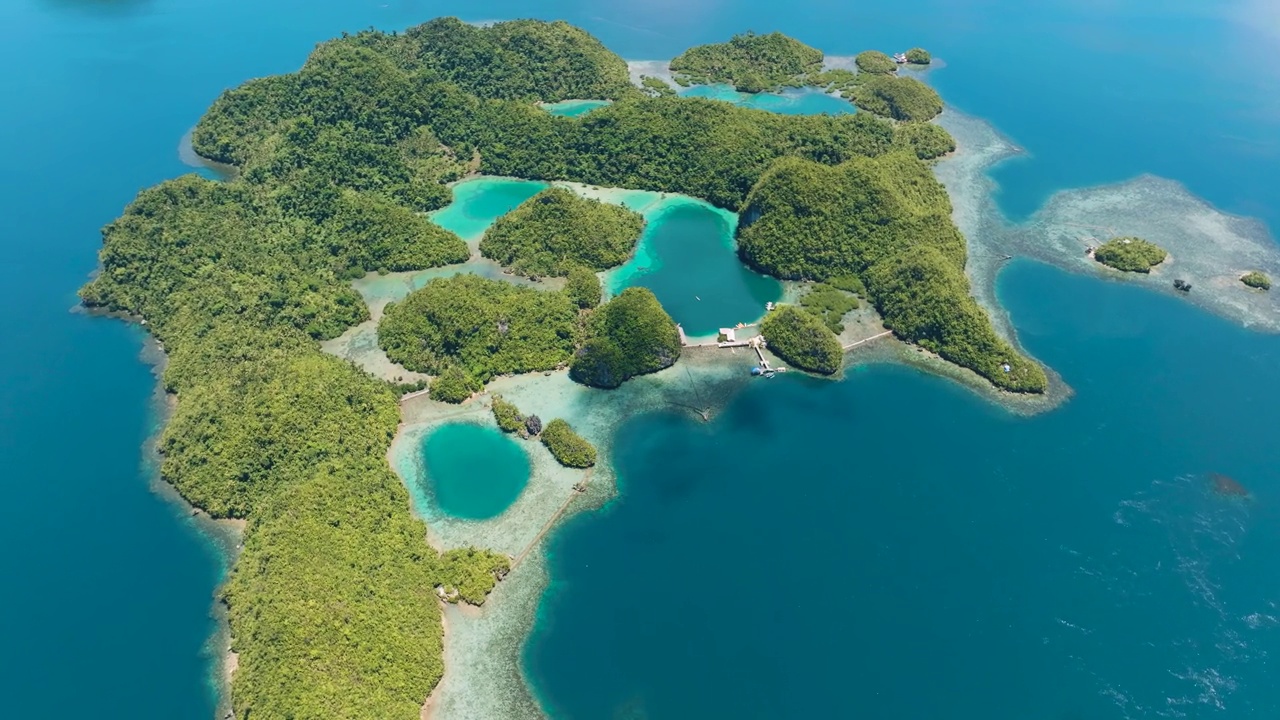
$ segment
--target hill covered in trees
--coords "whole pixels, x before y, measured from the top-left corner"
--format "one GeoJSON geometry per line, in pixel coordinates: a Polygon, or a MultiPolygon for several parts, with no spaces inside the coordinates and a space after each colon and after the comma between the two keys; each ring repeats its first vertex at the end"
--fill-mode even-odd
{"type": "Polygon", "coordinates": [[[633,287],[626,290],[597,309],[588,320],[586,341],[574,357],[570,370],[571,377],[585,385],[613,389],[632,377],[661,370],[674,364],[681,354],[678,328],[649,289],[633,287]]]}
{"type": "Polygon", "coordinates": [[[1167,252],[1162,248],[1144,239],[1135,237],[1118,237],[1105,242],[1094,251],[1094,258],[1098,262],[1118,270],[1128,272],[1149,273],[1152,268],[1161,263],[1167,258],[1167,252]]]}
{"type": "Polygon", "coordinates": [[[397,303],[388,304],[378,327],[379,342],[389,358],[414,371],[439,374],[454,363],[482,383],[498,375],[550,370],[570,361],[578,334],[578,308],[564,292],[546,292],[464,273],[454,277],[434,280],[397,303]]]}
{"type": "Polygon", "coordinates": [[[567,276],[575,266],[600,272],[619,265],[630,257],[644,227],[643,217],[627,208],[580,197],[569,190],[553,187],[539,193],[496,221],[485,233],[480,243],[480,252],[518,274],[533,276],[567,276]]]}
{"type": "Polygon", "coordinates": [[[833,167],[799,159],[779,161],[748,196],[739,233],[739,252],[745,261],[764,272],[785,279],[825,280],[851,274],[863,280],[887,327],[904,340],[911,341],[981,375],[999,388],[1019,392],[1044,392],[1048,381],[1041,368],[1021,355],[996,334],[986,314],[972,298],[964,272],[965,241],[952,222],[949,197],[924,164],[905,151],[872,158],[857,158],[833,167]]]}
{"type": "Polygon", "coordinates": [[[824,56],[822,52],[778,32],[762,35],[748,32],[734,36],[729,42],[697,46],[686,51],[671,61],[670,68],[676,80],[685,84],[702,84],[723,83],[731,85],[740,92],[756,93],[779,89],[786,86],[802,86],[807,84],[807,75],[821,71],[824,56]]]}
{"type": "MultiPolygon", "coordinates": [[[[384,457],[398,417],[394,390],[348,363],[320,353],[316,340],[335,338],[370,315],[347,281],[371,271],[420,269],[461,262],[469,256],[464,242],[422,217],[452,199],[448,183],[472,172],[685,193],[743,213],[742,257],[777,276],[862,282],[894,331],[1011,389],[1038,391],[1037,368],[1002,343],[966,290],[963,239],[950,221],[946,197],[921,161],[948,145],[940,136],[910,135],[874,112],[910,121],[937,114],[933,97],[898,78],[830,73],[822,77],[864,94],[866,112],[848,116],[782,116],[708,100],[647,95],[629,85],[626,64],[585,32],[559,22],[517,21],[480,28],[446,17],[400,33],[360,32],[320,44],[298,72],[253,80],[221,95],[197,125],[191,142],[202,156],[239,167],[238,177],[222,184],[187,175],[146,190],[103,233],[102,272],[80,291],[85,305],[144,319],[171,358],[163,382],[179,403],[162,442],[164,478],[214,516],[246,519],[244,548],[224,590],[238,664],[231,697],[237,717],[415,718],[443,668],[436,585],[479,603],[505,559],[482,552],[435,553],[384,457]],[[536,105],[577,97],[616,101],[579,118],[553,116],[536,105]]],[[[604,388],[674,363],[681,352],[673,323],[648,291],[630,290],[599,308],[599,284],[577,267],[568,292],[543,292],[467,277],[435,282],[388,309],[378,336],[391,358],[438,375],[430,391],[443,399],[464,397],[494,374],[571,365],[575,378],[604,388]]],[[[816,53],[767,35],[749,46],[788,48],[782,55],[739,55],[737,63],[791,63],[808,73],[816,53]]],[[[554,266],[572,252],[543,243],[554,266]]]]}
{"type": "Polygon", "coordinates": [[[770,350],[795,367],[812,372],[829,375],[838,372],[841,368],[843,357],[841,346],[836,337],[820,318],[813,314],[789,305],[785,305],[766,316],[761,324],[761,330],[770,350]]]}

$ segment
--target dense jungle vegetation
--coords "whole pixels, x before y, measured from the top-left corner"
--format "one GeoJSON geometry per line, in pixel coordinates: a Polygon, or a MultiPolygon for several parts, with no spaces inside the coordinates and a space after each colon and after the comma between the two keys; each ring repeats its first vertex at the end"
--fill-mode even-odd
{"type": "Polygon", "coordinates": [[[554,419],[548,423],[541,433],[541,441],[561,465],[573,468],[586,468],[594,465],[598,455],[594,446],[575,432],[567,422],[561,419],[554,419]]]}
{"type": "MultiPolygon", "coordinates": [[[[744,257],[782,277],[867,281],[871,299],[898,333],[1005,383],[981,369],[1003,356],[1019,371],[1040,372],[1000,343],[963,283],[964,242],[950,222],[945,196],[916,156],[932,153],[871,113],[837,117],[786,117],[707,100],[647,96],[629,85],[626,64],[592,37],[563,23],[519,21],[479,28],[446,17],[400,33],[360,32],[320,44],[298,72],[253,80],[220,96],[192,133],[197,153],[240,168],[237,179],[221,184],[186,175],[144,191],[103,233],[102,272],[80,291],[85,305],[143,319],[171,357],[163,384],[178,396],[177,412],[164,434],[162,475],[190,500],[215,516],[247,519],[244,548],[224,590],[239,668],[231,685],[235,713],[242,718],[413,718],[441,675],[441,631],[435,589],[479,603],[505,559],[483,552],[435,553],[410,511],[408,494],[384,459],[399,416],[394,388],[319,350],[316,340],[335,338],[370,314],[347,281],[371,271],[416,269],[460,262],[469,256],[464,242],[423,219],[452,198],[446,183],[472,172],[686,193],[731,209],[745,206],[744,257]],[[573,98],[605,98],[617,101],[580,118],[554,117],[535,104],[573,98]]],[[[680,352],[673,323],[648,291],[628,291],[582,320],[581,311],[599,302],[599,287],[575,269],[567,292],[540,292],[468,277],[435,282],[387,310],[379,340],[394,359],[437,375],[432,396],[457,400],[494,374],[572,365],[578,379],[607,387],[674,363],[680,352]]],[[[867,105],[873,112],[921,118],[909,91],[892,90],[867,105]]]]}
{"type": "Polygon", "coordinates": [[[906,58],[909,63],[919,65],[927,65],[931,63],[931,55],[926,49],[916,47],[909,50],[905,53],[906,58]]]}
{"type": "Polygon", "coordinates": [[[1161,263],[1167,258],[1167,251],[1144,239],[1135,237],[1117,237],[1105,242],[1094,251],[1095,260],[1114,269],[1127,272],[1149,273],[1152,268],[1161,263]]]}
{"type": "Polygon", "coordinates": [[[833,167],[799,159],[779,160],[747,199],[739,232],[739,252],[745,261],[764,272],[785,279],[827,280],[852,274],[862,280],[885,323],[897,335],[977,373],[1002,389],[1018,392],[1044,392],[1048,381],[1040,367],[1022,356],[996,334],[984,312],[972,297],[964,271],[966,243],[950,219],[950,199],[926,166],[904,151],[873,158],[858,158],[833,167]]]}
{"type": "Polygon", "coordinates": [[[398,303],[388,304],[378,327],[379,343],[390,359],[414,371],[438,374],[455,365],[483,384],[498,375],[550,370],[569,363],[579,335],[577,306],[564,292],[547,292],[468,274],[433,280],[398,303]]]}
{"type": "Polygon", "coordinates": [[[934,89],[913,78],[890,75],[875,75],[858,86],[848,95],[858,107],[880,116],[906,122],[923,122],[938,116],[943,110],[942,100],[934,89]]]}
{"type": "Polygon", "coordinates": [[[496,221],[485,233],[479,245],[481,253],[516,273],[528,276],[567,276],[574,267],[601,271],[620,265],[630,257],[644,227],[643,217],[627,208],[579,196],[570,190],[553,187],[539,193],[496,221]]]}
{"type": "Polygon", "coordinates": [[[951,135],[943,128],[937,125],[929,123],[906,123],[898,125],[895,129],[895,142],[898,146],[910,149],[920,160],[932,160],[953,152],[956,148],[955,142],[951,135]]]}
{"type": "Polygon", "coordinates": [[[842,366],[843,358],[842,348],[837,338],[819,317],[790,305],[785,305],[768,314],[761,322],[761,331],[770,350],[794,367],[816,373],[829,375],[838,372],[842,366]]]}
{"type": "Polygon", "coordinates": [[[738,92],[756,93],[780,89],[785,86],[804,86],[807,75],[821,71],[824,56],[822,52],[778,32],[762,35],[748,32],[735,36],[725,43],[703,45],[689,49],[671,61],[670,69],[675,77],[684,84],[704,84],[723,83],[732,85],[738,92]]]}
{"type": "Polygon", "coordinates": [[[576,354],[570,367],[570,376],[582,384],[613,389],[634,376],[659,371],[674,364],[681,354],[678,328],[650,290],[632,286],[594,311],[588,321],[585,341],[576,354]]]}

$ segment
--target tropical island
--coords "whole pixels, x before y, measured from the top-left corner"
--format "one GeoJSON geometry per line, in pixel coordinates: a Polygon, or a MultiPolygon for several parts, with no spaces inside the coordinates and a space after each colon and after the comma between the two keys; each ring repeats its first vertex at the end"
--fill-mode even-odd
{"type": "Polygon", "coordinates": [[[1271,282],[1268,276],[1260,271],[1251,271],[1240,278],[1242,283],[1251,288],[1267,291],[1271,289],[1271,282]]]}
{"type": "Polygon", "coordinates": [[[567,276],[574,267],[595,271],[603,271],[622,264],[633,252],[644,226],[644,220],[639,214],[625,208],[582,197],[566,189],[553,187],[538,194],[498,220],[484,235],[479,247],[482,254],[497,261],[512,272],[529,276],[567,276]]]}
{"type": "MultiPolygon", "coordinates": [[[[860,293],[895,335],[1012,393],[1044,393],[1048,384],[1044,370],[1001,337],[969,291],[965,239],[952,222],[950,200],[926,163],[955,147],[943,129],[920,124],[942,110],[934,92],[917,81],[871,70],[840,76],[867,112],[843,116],[788,116],[634,87],[625,62],[585,32],[561,22],[517,21],[478,27],[445,17],[400,33],[359,32],[318,45],[299,71],[250,81],[218,98],[192,133],[193,148],[204,158],[238,167],[236,178],[220,183],[189,174],[145,190],[103,232],[102,271],[80,291],[85,306],[141,320],[169,356],[162,383],[177,405],[162,438],[163,478],[210,516],[245,520],[244,546],[223,592],[238,667],[230,690],[237,717],[415,718],[443,672],[441,616],[435,597],[478,605],[508,566],[509,558],[481,549],[434,551],[386,457],[399,421],[398,386],[320,350],[320,344],[373,317],[351,280],[375,272],[419,270],[461,263],[472,254],[464,239],[431,223],[425,214],[449,204],[454,180],[477,173],[686,194],[740,214],[738,252],[745,263],[774,277],[814,285],[802,307],[784,306],[764,319],[762,331],[773,350],[799,368],[835,374],[844,358],[833,331],[860,293]],[[585,97],[614,101],[581,117],[552,116],[538,104],[585,97]]],[[[484,239],[480,248],[516,273],[566,276],[561,290],[465,275],[437,279],[384,310],[376,338],[390,360],[428,376],[431,398],[464,402],[498,375],[562,371],[599,393],[680,361],[680,331],[650,291],[632,287],[605,302],[593,270],[615,265],[634,248],[635,218],[547,192],[484,239]]],[[[695,52],[681,62],[688,72],[752,87],[772,86],[814,72],[821,60],[795,41],[774,35],[736,37],[722,53],[695,52]]],[[[494,403],[495,420],[506,430],[537,436],[564,466],[589,467],[597,451],[561,419],[542,424],[494,403]]]]}
{"type": "Polygon", "coordinates": [[[1093,256],[1096,261],[1111,268],[1124,272],[1149,273],[1153,268],[1166,260],[1167,252],[1162,248],[1144,239],[1136,237],[1118,237],[1107,241],[1093,251],[1093,256]]]}
{"type": "Polygon", "coordinates": [[[672,60],[670,66],[674,79],[682,85],[722,83],[730,85],[740,92],[756,93],[806,85],[810,75],[821,71],[824,55],[818,50],[777,32],[763,35],[748,32],[733,37],[729,42],[694,47],[672,60]]]}

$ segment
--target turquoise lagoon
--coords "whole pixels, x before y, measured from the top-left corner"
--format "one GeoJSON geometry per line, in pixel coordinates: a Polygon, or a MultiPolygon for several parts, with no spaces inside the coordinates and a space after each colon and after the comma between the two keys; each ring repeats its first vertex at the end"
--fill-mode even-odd
{"type": "Polygon", "coordinates": [[[745,107],[790,115],[811,115],[824,114],[837,115],[854,113],[857,109],[850,102],[840,97],[813,90],[798,89],[784,91],[780,93],[765,93],[753,94],[737,92],[732,86],[720,84],[694,86],[679,92],[682,97],[700,97],[727,102],[745,107]]]}
{"type": "MultiPolygon", "coordinates": [[[[605,273],[604,287],[611,296],[633,285],[651,289],[674,319],[683,325],[689,337],[715,336],[717,328],[753,322],[763,315],[766,303],[781,299],[781,283],[745,268],[737,259],[735,237],[737,215],[685,196],[647,191],[588,188],[577,186],[584,194],[624,206],[643,214],[647,223],[633,257],[623,265],[605,273]]],[[[511,178],[479,177],[454,185],[455,203],[431,215],[434,222],[476,242],[494,221],[549,184],[511,178]]],[[[424,279],[437,276],[438,272],[429,271],[419,274],[424,279]]],[[[479,270],[492,277],[492,268],[487,266],[479,270]]]]}
{"type": "Polygon", "coordinates": [[[542,104],[542,107],[551,114],[568,117],[578,117],[611,103],[606,100],[567,100],[559,102],[542,104]]]}
{"type": "MultiPolygon", "coordinates": [[[[612,443],[621,494],[608,508],[568,521],[548,546],[549,587],[524,653],[524,675],[556,717],[840,716],[989,719],[1265,718],[1280,715],[1280,693],[1269,669],[1280,648],[1277,445],[1280,340],[1243,330],[1173,298],[1017,261],[1003,270],[998,290],[1026,347],[1062,374],[1076,394],[1063,408],[1032,418],[1018,418],[947,381],[893,366],[860,367],[839,384],[794,378],[752,385],[708,425],[652,414],[623,423],[612,443]],[[1205,490],[1207,472],[1225,472],[1249,487],[1250,499],[1224,499],[1205,490]]],[[[160,416],[136,327],[66,312],[93,262],[101,228],[143,187],[186,171],[174,148],[219,91],[253,77],[294,70],[317,41],[372,25],[397,30],[445,12],[473,20],[527,16],[530,6],[508,0],[447,3],[321,2],[18,0],[0,10],[12,37],[1,49],[0,91],[24,101],[0,105],[5,185],[0,286],[0,466],[5,468],[0,570],[12,585],[0,602],[7,646],[0,672],[11,716],[63,718],[70,686],[82,711],[99,718],[211,718],[215,711],[219,653],[212,610],[227,555],[182,509],[157,492],[138,450],[160,416]]],[[[1149,171],[1181,182],[1214,205],[1280,227],[1280,72],[1274,62],[1280,31],[1272,4],[1251,0],[1211,3],[1146,0],[887,4],[689,0],[672,13],[621,0],[584,4],[552,1],[535,12],[583,26],[627,58],[662,58],[749,28],[785,31],[834,54],[925,46],[948,65],[928,77],[956,107],[988,119],[1027,152],[992,171],[1005,214],[1024,217],[1060,189],[1117,182],[1149,171]]]]}
{"type": "Polygon", "coordinates": [[[496,429],[468,423],[444,424],[430,432],[424,439],[421,451],[428,489],[426,493],[444,513],[462,519],[482,520],[498,516],[516,501],[530,478],[530,462],[526,453],[517,443],[496,429]]]}

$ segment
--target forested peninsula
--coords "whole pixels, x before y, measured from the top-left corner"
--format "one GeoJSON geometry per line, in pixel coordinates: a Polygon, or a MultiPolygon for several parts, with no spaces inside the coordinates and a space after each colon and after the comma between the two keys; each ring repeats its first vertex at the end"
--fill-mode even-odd
{"type": "MultiPolygon", "coordinates": [[[[648,95],[629,84],[626,63],[584,31],[561,22],[513,21],[480,28],[445,17],[400,33],[360,32],[320,44],[298,72],[250,81],[219,96],[192,134],[198,154],[239,168],[236,179],[220,183],[186,175],[143,191],[103,233],[100,273],[80,291],[84,305],[143,320],[170,357],[163,381],[178,407],[162,438],[163,478],[215,518],[245,518],[244,548],[223,591],[239,665],[232,682],[232,705],[239,718],[414,718],[443,671],[439,595],[479,604],[508,560],[483,551],[434,552],[385,456],[399,420],[395,388],[318,347],[371,316],[349,281],[368,272],[422,269],[461,262],[470,254],[463,240],[429,222],[424,214],[451,201],[450,182],[473,172],[683,193],[741,213],[740,251],[745,262],[778,277],[861,286],[895,333],[1016,392],[1044,392],[1045,373],[998,337],[967,288],[964,239],[951,222],[948,198],[924,162],[948,149],[947,137],[874,116],[877,111],[918,122],[934,105],[885,99],[886,107],[847,116],[781,116],[709,100],[648,95]],[[612,99],[614,103],[577,118],[552,116],[537,104],[574,98],[612,99]]],[[[433,283],[387,311],[379,339],[393,359],[440,376],[440,397],[467,395],[495,374],[568,366],[580,382],[607,387],[675,363],[681,351],[670,319],[650,293],[629,291],[604,305],[587,265],[615,262],[621,243],[600,258],[561,258],[564,248],[530,246],[515,232],[512,258],[533,257],[539,271],[569,272],[566,290],[547,292],[467,277],[433,283]],[[467,332],[474,322],[486,328],[479,340],[467,332]]],[[[831,366],[827,327],[817,315],[780,326],[779,348],[812,355],[817,372],[831,366]],[[823,340],[813,354],[797,329],[823,340]]],[[[586,466],[596,458],[560,426],[542,436],[567,463],[586,466]]]]}

